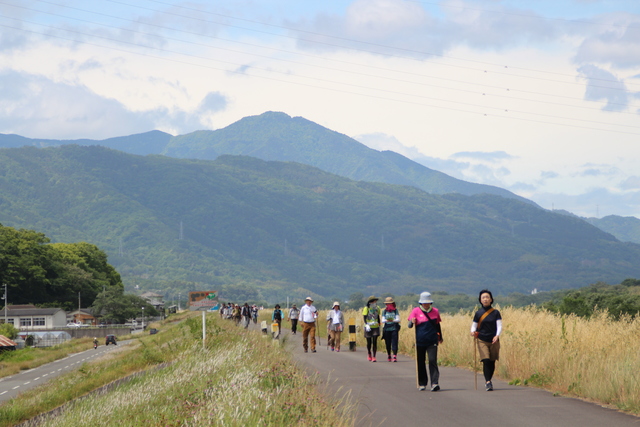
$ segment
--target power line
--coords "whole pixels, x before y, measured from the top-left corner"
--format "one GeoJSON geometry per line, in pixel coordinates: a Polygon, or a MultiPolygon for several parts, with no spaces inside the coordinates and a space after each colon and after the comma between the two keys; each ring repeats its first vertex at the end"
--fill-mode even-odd
{"type": "MultiPolygon", "coordinates": [[[[399,79],[347,70],[328,67],[252,53],[164,36],[160,36],[126,28],[115,27],[96,22],[52,13],[44,11],[37,11],[42,13],[86,23],[142,35],[176,41],[187,44],[215,49],[283,62],[302,65],[310,67],[336,71],[363,76],[379,78],[418,85],[468,93],[488,95],[512,99],[517,99],[529,102],[549,104],[589,110],[599,111],[601,108],[582,106],[575,106],[548,101],[543,101],[496,94],[489,94],[487,90],[469,90],[426,83],[399,79]]],[[[331,62],[337,62],[349,65],[354,65],[389,72],[465,84],[474,84],[468,82],[436,76],[417,73],[409,73],[404,71],[332,59],[328,59],[323,57],[268,47],[205,35],[188,31],[146,23],[141,24],[162,29],[235,43],[297,55],[316,58],[331,62]]],[[[576,100],[577,98],[544,93],[491,85],[483,85],[486,87],[510,93],[522,93],[576,100]]],[[[128,22],[131,22],[124,18],[73,7],[66,7],[73,10],[95,14],[128,22]]],[[[630,107],[629,103],[608,102],[608,105],[614,105],[630,107]]],[[[619,88],[590,85],[596,88],[605,88],[609,90],[623,90],[619,88]]],[[[45,25],[35,22],[11,18],[17,20],[37,25],[45,25]]],[[[618,111],[619,114],[636,114],[628,111],[618,111]]],[[[61,6],[57,4],[43,0],[38,0],[44,3],[61,6]]],[[[22,9],[33,10],[22,6],[14,6],[22,9]]],[[[584,85],[576,82],[567,82],[571,84],[584,85]]],[[[74,32],[74,30],[65,29],[65,31],[74,32]]],[[[120,42],[115,39],[108,39],[115,42],[120,42]]],[[[463,67],[475,71],[480,70],[463,67]]],[[[529,78],[524,75],[519,78],[529,78]]],[[[84,35],[88,34],[79,32],[77,33],[84,35]]],[[[139,45],[148,48],[147,46],[139,45]]]]}
{"type": "MultiPolygon", "coordinates": [[[[599,122],[577,118],[535,113],[520,110],[516,110],[500,107],[494,107],[466,102],[454,101],[447,99],[423,96],[412,93],[405,93],[360,85],[358,85],[325,79],[298,75],[298,78],[336,85],[346,86],[352,89],[362,89],[368,91],[377,91],[393,95],[397,95],[453,104],[474,108],[482,109],[482,112],[465,110],[439,105],[432,105],[372,95],[369,93],[363,93],[319,86],[286,80],[252,74],[252,76],[285,83],[332,90],[342,93],[347,93],[398,102],[411,103],[411,104],[476,114],[489,115],[493,115],[503,117],[508,112],[534,116],[599,124],[607,126],[619,126],[623,127],[636,128],[636,126],[599,122]],[[489,114],[485,111],[493,111],[497,114],[489,114]]],[[[233,73],[244,74],[244,72],[217,67],[208,66],[185,61],[176,60],[171,58],[161,57],[104,45],[71,39],[57,35],[39,33],[35,31],[3,25],[1,25],[7,28],[34,33],[46,37],[56,38],[118,51],[180,63],[187,65],[203,67],[233,73]]],[[[61,29],[64,31],[88,37],[98,38],[119,44],[125,44],[147,49],[184,56],[227,64],[233,65],[237,67],[245,65],[226,61],[173,51],[168,49],[164,49],[153,46],[147,46],[137,43],[129,42],[115,39],[94,34],[90,34],[68,29],[61,29]]],[[[355,72],[348,70],[338,70],[334,69],[332,70],[389,80],[399,81],[416,85],[431,86],[443,89],[461,91],[470,93],[481,94],[478,92],[455,88],[444,88],[441,86],[432,85],[424,83],[407,81],[380,76],[374,76],[355,72]]],[[[264,71],[270,73],[288,74],[270,69],[266,69],[258,67],[251,67],[251,69],[264,71]]],[[[485,96],[501,97],[511,99],[518,99],[518,98],[481,92],[485,96]]],[[[181,42],[199,46],[215,47],[188,41],[173,39],[181,42]]],[[[564,105],[546,101],[528,100],[524,100],[530,102],[542,102],[557,105],[564,105]]],[[[11,18],[16,20],[42,26],[43,24],[11,18]]],[[[620,132],[609,129],[602,129],[589,127],[589,129],[595,129],[613,132],[620,132]]],[[[569,107],[588,108],[580,106],[567,106],[569,107]]],[[[536,119],[535,122],[546,123],[536,119]]],[[[528,78],[521,76],[514,76],[520,78],[528,78]]],[[[77,19],[75,18],[64,17],[68,19],[77,19]]],[[[513,118],[511,113],[508,118],[513,118]]],[[[258,56],[252,53],[248,55],[258,56]]],[[[466,84],[474,84],[472,83],[462,82],[466,84]]],[[[563,125],[558,123],[552,123],[558,125],[563,125]]],[[[144,35],[145,33],[136,32],[144,35]]],[[[51,4],[51,2],[44,2],[51,4]]]]}

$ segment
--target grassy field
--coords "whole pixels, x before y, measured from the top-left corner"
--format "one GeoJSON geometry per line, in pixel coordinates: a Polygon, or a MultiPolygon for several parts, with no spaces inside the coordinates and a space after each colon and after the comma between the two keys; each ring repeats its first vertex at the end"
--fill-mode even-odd
{"type": "Polygon", "coordinates": [[[140,337],[139,343],[121,348],[100,360],[83,365],[81,369],[56,379],[54,387],[39,387],[0,407],[0,426],[11,426],[69,402],[62,413],[50,415],[39,426],[209,426],[218,425],[241,426],[346,426],[352,424],[348,403],[328,400],[318,389],[314,378],[309,378],[293,364],[287,351],[259,333],[236,327],[230,322],[219,320],[217,315],[208,314],[206,346],[202,345],[201,316],[197,313],[163,325],[152,325],[161,329],[159,334],[140,337]],[[117,379],[136,372],[145,372],[127,381],[96,393],[89,393],[117,379]]]}
{"type": "MultiPolygon", "coordinates": [[[[640,318],[624,317],[618,321],[613,320],[603,311],[587,319],[571,315],[559,315],[532,307],[527,308],[499,308],[503,318],[503,332],[501,336],[501,356],[497,366],[496,375],[512,384],[529,385],[543,388],[558,394],[578,397],[610,406],[640,416],[640,318]]],[[[444,342],[439,349],[439,361],[441,365],[473,369],[474,352],[473,341],[469,334],[473,313],[462,312],[454,315],[443,315],[442,327],[444,342]]],[[[399,352],[410,355],[414,354],[414,330],[406,327],[409,310],[401,311],[402,325],[399,342],[399,352]]],[[[358,326],[357,343],[359,347],[367,346],[362,332],[363,318],[359,311],[345,312],[345,318],[354,317],[358,326]]],[[[379,342],[378,351],[384,353],[384,342],[379,342]]],[[[348,341],[348,334],[343,334],[344,346],[348,341]]]]}

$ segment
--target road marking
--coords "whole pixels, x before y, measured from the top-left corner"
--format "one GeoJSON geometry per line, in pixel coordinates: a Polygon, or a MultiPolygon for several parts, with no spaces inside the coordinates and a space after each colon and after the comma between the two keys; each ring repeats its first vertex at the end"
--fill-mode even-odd
{"type": "Polygon", "coordinates": [[[13,386],[13,390],[14,390],[20,387],[19,385],[14,387],[13,386]]]}
{"type": "Polygon", "coordinates": [[[27,381],[29,382],[26,382],[22,385],[27,385],[31,383],[31,381],[27,381]]]}
{"type": "Polygon", "coordinates": [[[2,391],[4,392],[0,392],[0,395],[2,395],[8,392],[6,391],[2,391]]]}
{"type": "Polygon", "coordinates": [[[36,381],[40,379],[42,377],[38,377],[33,380],[36,381]]]}

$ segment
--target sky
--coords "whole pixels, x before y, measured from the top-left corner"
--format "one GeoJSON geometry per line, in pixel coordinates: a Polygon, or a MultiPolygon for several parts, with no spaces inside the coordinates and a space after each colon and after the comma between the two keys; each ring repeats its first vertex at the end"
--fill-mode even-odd
{"type": "Polygon", "coordinates": [[[0,133],[51,139],[102,139],[158,129],[176,135],[203,129],[217,130],[246,117],[274,110],[302,117],[349,136],[374,149],[396,151],[424,165],[463,180],[502,187],[535,202],[545,209],[562,209],[584,217],[640,216],[640,0],[429,0],[182,1],[164,0],[0,0],[0,133]]]}

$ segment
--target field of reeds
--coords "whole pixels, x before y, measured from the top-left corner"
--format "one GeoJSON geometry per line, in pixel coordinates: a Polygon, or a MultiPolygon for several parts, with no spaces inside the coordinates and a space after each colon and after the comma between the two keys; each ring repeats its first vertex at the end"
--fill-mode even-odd
{"type": "Polygon", "coordinates": [[[183,321],[159,325],[160,333],[141,337],[138,345],[123,346],[113,353],[55,380],[55,387],[39,387],[0,407],[0,426],[11,426],[70,401],[63,410],[31,424],[42,426],[211,426],[215,425],[250,426],[341,426],[352,425],[348,403],[329,400],[315,385],[316,381],[297,368],[279,342],[263,337],[260,332],[239,328],[213,314],[207,315],[207,329],[206,346],[202,345],[202,321],[198,314],[183,321]],[[115,370],[121,378],[126,371],[142,373],[114,386],[91,392],[112,381],[115,370]]]}
{"type": "MultiPolygon", "coordinates": [[[[601,310],[589,318],[557,314],[535,308],[499,308],[503,318],[500,359],[496,368],[496,376],[513,384],[537,386],[562,395],[577,397],[608,405],[640,416],[640,318],[623,317],[619,320],[614,320],[601,310]]],[[[462,312],[454,315],[442,315],[442,327],[444,342],[439,349],[439,361],[441,365],[473,369],[474,349],[470,331],[472,312],[462,312]]],[[[414,353],[414,330],[406,328],[409,309],[401,312],[402,324],[399,341],[399,352],[409,355],[414,353]]],[[[358,326],[357,345],[361,348],[367,345],[362,333],[363,319],[359,311],[345,312],[345,319],[354,317],[358,326]]],[[[379,342],[378,351],[384,353],[384,342],[379,342]]],[[[343,334],[343,346],[348,344],[348,334],[343,334]]],[[[322,327],[321,335],[325,336],[326,332],[322,327]]]]}

